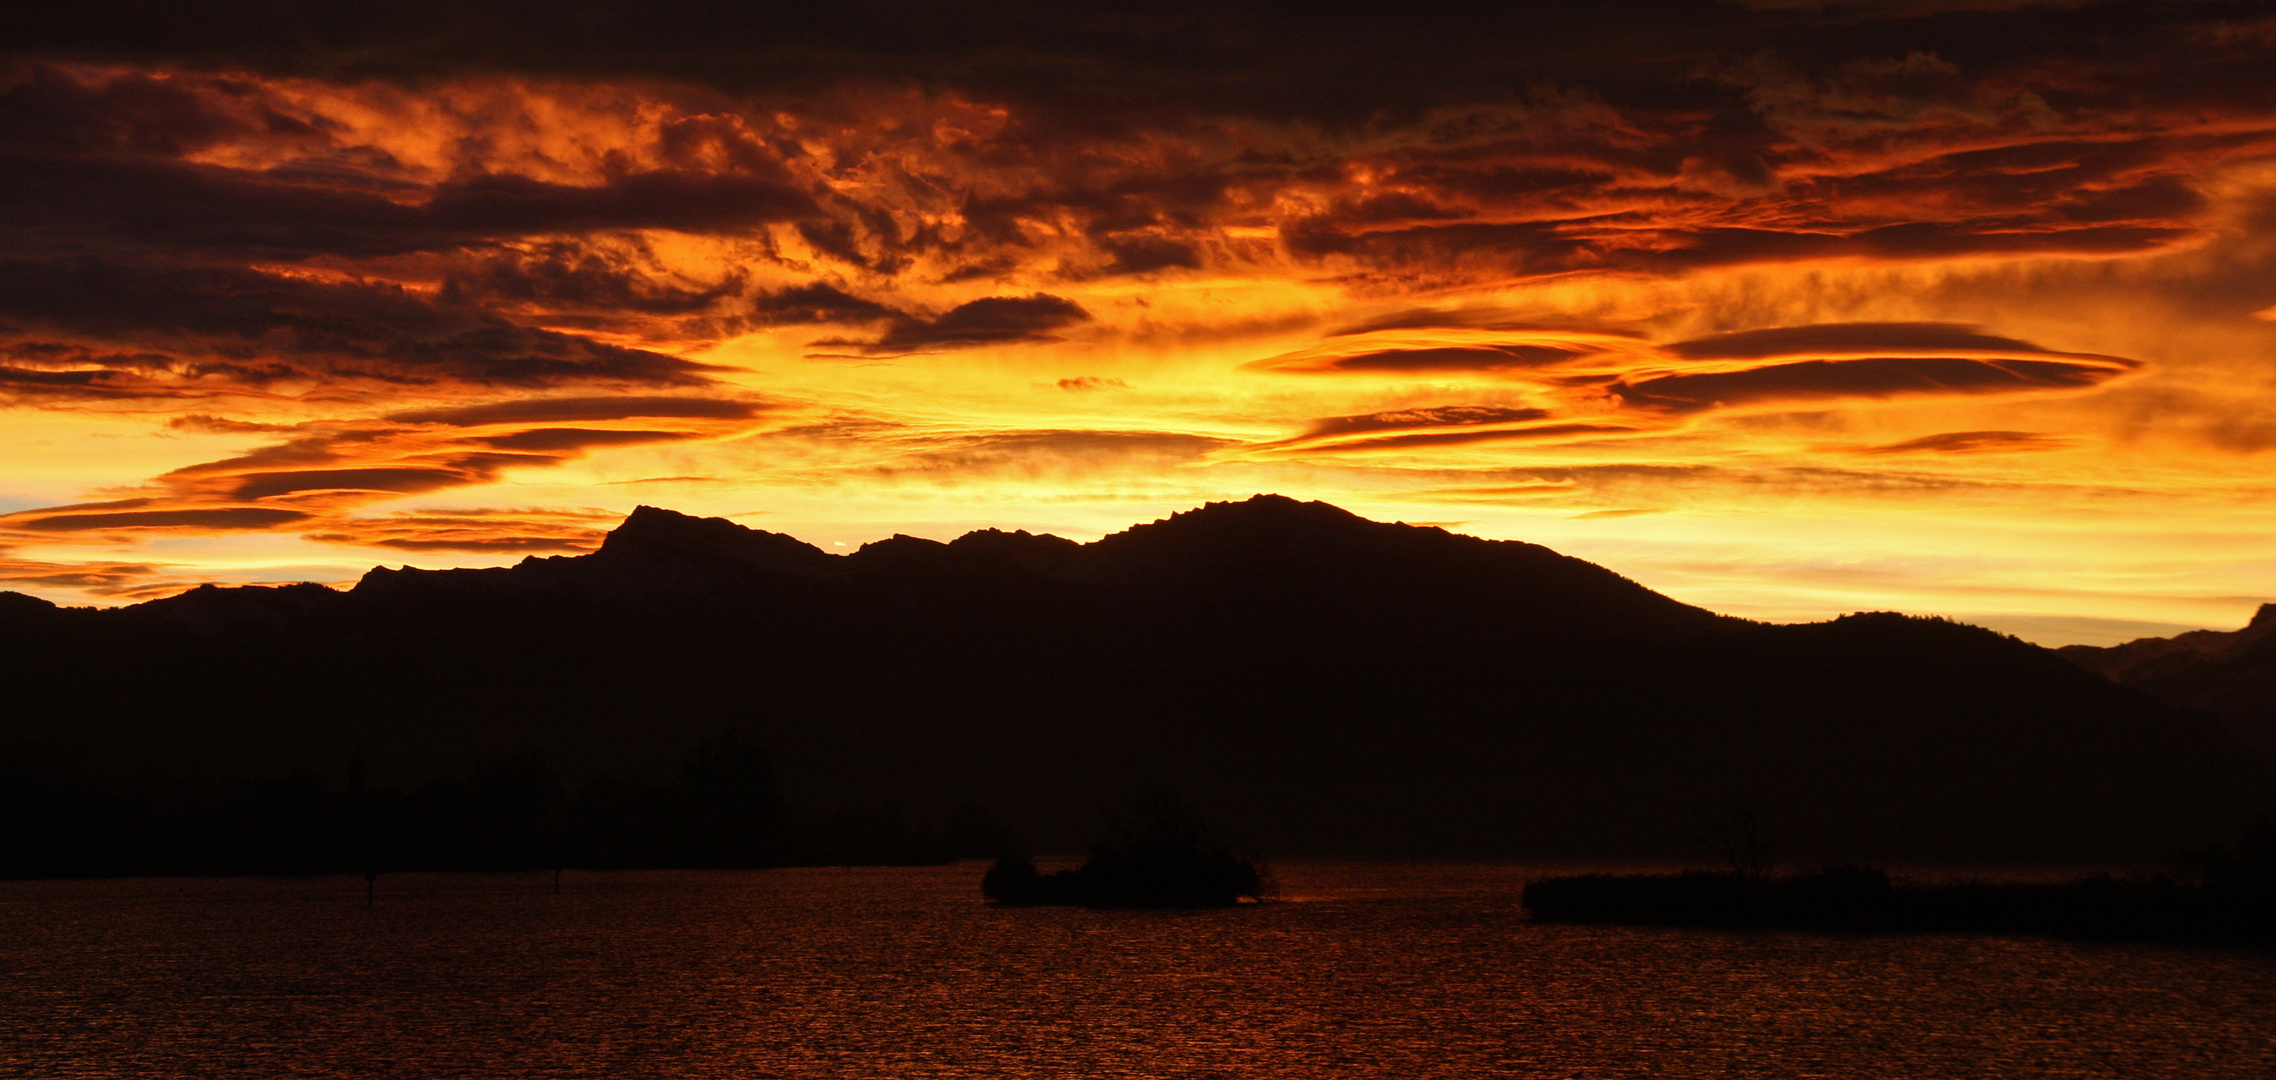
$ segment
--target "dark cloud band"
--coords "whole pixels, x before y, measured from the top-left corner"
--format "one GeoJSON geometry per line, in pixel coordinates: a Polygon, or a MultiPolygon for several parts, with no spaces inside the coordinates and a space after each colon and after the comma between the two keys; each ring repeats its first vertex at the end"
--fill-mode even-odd
{"type": "Polygon", "coordinates": [[[1933,357],[1898,357],[1835,361],[1815,360],[1773,365],[1744,371],[1672,375],[1614,384],[1608,392],[1631,407],[1682,412],[1774,402],[1806,402],[1842,399],[1874,399],[1912,395],[1962,395],[2090,388],[2126,372],[2125,366],[2040,360],[1933,357]]]}

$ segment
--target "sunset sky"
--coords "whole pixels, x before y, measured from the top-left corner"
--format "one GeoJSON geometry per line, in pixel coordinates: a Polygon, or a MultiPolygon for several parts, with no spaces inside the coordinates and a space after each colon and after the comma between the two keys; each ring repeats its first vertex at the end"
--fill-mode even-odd
{"type": "Polygon", "coordinates": [[[1761,0],[1327,16],[1306,6],[850,3],[781,10],[682,4],[26,5],[1,15],[0,348],[0,586],[68,603],[125,604],[208,582],[352,581],[371,565],[474,566],[587,550],[635,504],[724,517],[843,552],[896,532],[944,539],[988,525],[1090,538],[1206,502],[1275,491],[1367,515],[1550,545],[1712,610],[1784,621],[1881,608],[1953,616],[2052,644],[2241,625],[2276,582],[2276,4],[1761,0]]]}

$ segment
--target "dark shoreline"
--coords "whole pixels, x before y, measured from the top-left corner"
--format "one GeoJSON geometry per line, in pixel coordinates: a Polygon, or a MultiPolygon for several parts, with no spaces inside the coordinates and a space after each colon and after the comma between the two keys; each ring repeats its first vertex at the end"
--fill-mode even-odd
{"type": "Polygon", "coordinates": [[[2124,879],[2103,875],[2063,882],[1971,881],[1937,884],[1903,881],[1869,868],[1835,867],[1812,875],[1772,878],[1700,870],[1671,874],[1580,874],[1539,879],[1526,884],[1522,900],[1536,922],[1744,929],[1785,929],[1853,933],[1932,933],[2019,934],[2085,941],[2147,942],[2255,947],[2276,946],[2276,895],[2265,888],[2182,883],[2166,876],[2124,879]]]}

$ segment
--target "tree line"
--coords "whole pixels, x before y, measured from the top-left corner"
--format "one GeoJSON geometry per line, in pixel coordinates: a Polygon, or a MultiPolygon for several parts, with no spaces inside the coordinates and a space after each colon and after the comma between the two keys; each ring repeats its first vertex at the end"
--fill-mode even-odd
{"type": "Polygon", "coordinates": [[[736,868],[796,865],[909,865],[999,855],[1008,839],[981,808],[965,807],[940,828],[912,827],[893,806],[849,809],[804,822],[780,796],[767,754],[730,730],[699,742],[670,780],[656,783],[599,774],[572,788],[535,749],[398,789],[366,786],[360,754],[346,762],[344,783],[305,768],[286,775],[219,779],[157,772],[110,776],[85,768],[67,748],[33,743],[0,744],[0,878],[139,876],[372,874],[408,871],[518,871],[555,869],[736,868]]]}

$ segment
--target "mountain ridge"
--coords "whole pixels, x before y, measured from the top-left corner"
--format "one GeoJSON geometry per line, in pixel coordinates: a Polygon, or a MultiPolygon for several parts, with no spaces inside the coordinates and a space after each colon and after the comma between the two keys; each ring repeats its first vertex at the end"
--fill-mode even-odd
{"type": "MultiPolygon", "coordinates": [[[[1083,543],[1047,534],[978,529],[946,542],[896,535],[838,555],[784,534],[644,505],[635,508],[595,551],[575,556],[530,556],[511,566],[438,570],[374,567],[346,591],[319,585],[203,586],[169,597],[106,611],[146,612],[206,628],[236,620],[288,623],[327,601],[313,589],[353,599],[446,588],[489,595],[570,587],[617,599],[663,596],[736,600],[745,593],[887,577],[925,564],[984,574],[990,570],[1031,574],[1047,582],[1128,588],[1215,587],[1256,575],[1333,575],[1354,563],[1460,552],[1465,570],[1481,570],[1497,559],[1517,559],[1538,585],[1545,570],[1576,576],[1549,595],[1570,604],[1593,600],[1601,606],[1557,630],[1615,631],[1607,617],[1620,613],[1646,621],[1620,631],[1680,635],[1745,623],[1672,600],[1602,567],[1526,542],[1482,539],[1427,526],[1373,522],[1326,503],[1259,494],[1245,501],[1213,502],[1083,543]]],[[[1418,585],[1410,575],[1397,586],[1418,585]]]]}
{"type": "Polygon", "coordinates": [[[0,743],[68,744],[109,769],[243,771],[337,768],[354,751],[376,777],[414,777],[539,748],[568,775],[667,769],[684,746],[734,726],[773,755],[792,806],[900,806],[923,816],[978,802],[1043,845],[1077,842],[1104,809],[1147,787],[1177,790],[1250,839],[1282,852],[1661,857],[1691,849],[1699,823],[1736,801],[1770,808],[1799,852],[1845,857],[2146,857],[2223,836],[2271,801],[2268,762],[2202,719],[2091,675],[2051,652],[1977,627],[1882,613],[1791,627],[1747,622],[1679,603],[1599,566],[1536,545],[1363,519],[1330,505],[1266,496],[1201,507],[1091,541],[980,529],[945,543],[898,536],[837,556],[787,536],[653,508],[638,510],[595,552],[472,570],[374,570],[345,592],[314,586],[207,588],[118,610],[0,602],[0,677],[21,688],[0,724],[0,743]]]}
{"type": "Polygon", "coordinates": [[[2244,627],[2234,631],[2196,630],[2165,638],[2143,638],[2108,647],[2073,645],[2056,650],[2063,657],[2117,684],[2135,688],[2167,702],[2212,716],[2249,744],[2264,752],[2276,752],[2276,603],[2264,603],[2244,627]]]}

